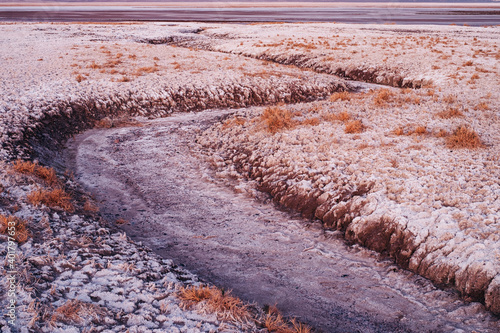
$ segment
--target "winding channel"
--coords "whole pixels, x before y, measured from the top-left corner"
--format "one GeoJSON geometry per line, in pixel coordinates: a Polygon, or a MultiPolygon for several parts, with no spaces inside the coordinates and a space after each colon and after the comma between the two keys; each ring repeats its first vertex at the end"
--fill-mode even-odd
{"type": "Polygon", "coordinates": [[[465,304],[453,291],[436,289],[429,281],[401,269],[374,252],[346,244],[338,232],[325,232],[317,225],[292,214],[280,211],[271,204],[263,203],[236,193],[213,179],[209,167],[197,155],[196,134],[232,111],[226,110],[211,110],[205,112],[176,114],[172,117],[143,122],[141,126],[90,130],[68,141],[66,152],[67,164],[75,173],[75,178],[100,202],[103,216],[111,221],[121,218],[131,222],[121,226],[133,240],[143,242],[160,255],[172,259],[207,281],[230,290],[240,298],[260,305],[276,305],[285,315],[296,317],[323,332],[439,332],[498,332],[497,321],[478,303],[465,304]]]}

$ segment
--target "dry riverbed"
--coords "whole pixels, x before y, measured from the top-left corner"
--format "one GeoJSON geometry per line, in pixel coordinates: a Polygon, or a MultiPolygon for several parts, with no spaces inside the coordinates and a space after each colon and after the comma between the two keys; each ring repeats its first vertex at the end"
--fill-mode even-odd
{"type": "MultiPolygon", "coordinates": [[[[253,321],[231,321],[184,306],[177,293],[187,284],[197,284],[197,277],[175,266],[172,261],[258,305],[275,304],[283,311],[325,331],[396,332],[416,331],[459,332],[464,331],[497,332],[499,320],[484,310],[500,313],[499,171],[499,72],[498,27],[428,27],[325,24],[267,24],[250,25],[141,23],[131,24],[0,24],[1,93],[0,114],[2,172],[1,215],[24,219],[31,234],[18,249],[18,326],[37,331],[80,330],[92,323],[95,331],[184,331],[263,330],[261,309],[253,311],[253,321]],[[55,188],[36,172],[31,176],[13,170],[7,160],[33,158],[62,172],[71,167],[77,178],[65,177],[60,184],[73,198],[73,209],[31,200],[28,196],[40,188],[55,188]],[[62,155],[59,150],[70,135],[95,126],[101,127],[71,141],[71,149],[62,155]],[[277,211],[263,199],[300,213],[313,223],[277,211]],[[157,254],[133,242],[110,224],[118,220],[130,237],[143,241],[157,254]],[[444,291],[399,267],[406,268],[449,290],[444,291]],[[344,244],[344,238],[383,254],[344,244]],[[65,319],[69,307],[80,316],[65,319]],[[101,202],[93,202],[85,191],[90,191],[101,202]],[[383,258],[394,257],[398,268],[383,258]],[[208,110],[179,116],[173,113],[208,110]],[[165,120],[150,120],[171,115],[165,120]]],[[[1,252],[7,255],[9,245],[4,237],[1,252]]],[[[0,321],[7,331],[7,317],[0,321]]]]}

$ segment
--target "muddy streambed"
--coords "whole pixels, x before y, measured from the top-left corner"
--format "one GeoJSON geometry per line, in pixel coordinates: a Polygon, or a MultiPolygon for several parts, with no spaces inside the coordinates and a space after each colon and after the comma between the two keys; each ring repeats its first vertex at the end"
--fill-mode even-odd
{"type": "Polygon", "coordinates": [[[374,252],[346,244],[339,232],[325,232],[317,225],[292,214],[277,210],[273,205],[246,197],[213,179],[208,165],[197,156],[196,134],[232,111],[210,111],[177,114],[172,117],[143,122],[141,126],[89,130],[68,141],[66,152],[67,165],[74,171],[76,179],[100,202],[102,215],[111,222],[121,218],[130,222],[121,226],[133,240],[143,242],[159,254],[187,268],[205,280],[227,289],[243,299],[261,305],[276,305],[286,316],[293,316],[325,332],[483,332],[498,332],[498,322],[478,303],[464,303],[454,291],[437,289],[427,280],[401,269],[374,252]]]}

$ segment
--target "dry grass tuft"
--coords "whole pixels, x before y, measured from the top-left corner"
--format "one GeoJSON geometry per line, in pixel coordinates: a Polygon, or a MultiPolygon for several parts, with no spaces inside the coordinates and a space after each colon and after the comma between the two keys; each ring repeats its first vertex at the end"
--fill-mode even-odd
{"type": "Polygon", "coordinates": [[[83,207],[84,211],[91,213],[95,213],[99,212],[99,207],[95,205],[89,200],[87,200],[84,205],[83,207]]]}
{"type": "Polygon", "coordinates": [[[351,115],[346,111],[342,111],[341,113],[335,114],[329,113],[323,116],[323,120],[324,119],[331,122],[336,121],[346,122],[350,120],[351,120],[351,115]]]}
{"type": "Polygon", "coordinates": [[[105,117],[99,120],[95,123],[95,127],[100,128],[106,128],[108,129],[113,127],[113,123],[111,119],[109,117],[105,117]]]}
{"type": "Polygon", "coordinates": [[[275,133],[284,129],[289,129],[294,126],[294,122],[292,119],[292,113],[287,109],[283,108],[280,106],[270,106],[265,109],[261,117],[262,120],[266,123],[268,131],[274,134],[275,133]]]}
{"type": "Polygon", "coordinates": [[[446,130],[442,129],[439,129],[439,130],[436,134],[437,137],[443,138],[448,136],[449,134],[446,130]]]}
{"type": "Polygon", "coordinates": [[[309,118],[304,120],[301,124],[303,125],[307,125],[316,126],[320,124],[320,119],[315,117],[313,118],[309,118]]]}
{"type": "Polygon", "coordinates": [[[475,108],[475,110],[479,110],[483,111],[491,109],[490,108],[488,104],[489,103],[484,102],[480,102],[482,103],[477,104],[475,108]]]}
{"type": "Polygon", "coordinates": [[[223,124],[223,129],[225,129],[236,126],[241,126],[245,124],[246,122],[247,121],[243,118],[235,116],[236,117],[226,120],[223,124]]]}
{"type": "Polygon", "coordinates": [[[401,127],[396,128],[393,132],[393,134],[400,136],[404,135],[406,134],[405,129],[406,128],[399,126],[401,127]]]}
{"type": "Polygon", "coordinates": [[[16,160],[12,166],[14,171],[24,174],[28,175],[32,175],[44,180],[47,184],[51,186],[60,185],[60,181],[57,177],[54,169],[41,166],[36,163],[29,161],[16,160]]]}
{"type": "Polygon", "coordinates": [[[340,100],[343,101],[347,101],[351,100],[351,93],[345,91],[343,92],[337,92],[331,95],[330,97],[330,101],[333,102],[340,100]]]}
{"type": "Polygon", "coordinates": [[[338,114],[338,118],[337,118],[339,121],[346,122],[350,120],[351,118],[350,114],[346,111],[342,111],[342,112],[338,114]]]}
{"type": "Polygon", "coordinates": [[[87,79],[83,76],[84,75],[78,74],[76,77],[76,81],[80,83],[81,82],[87,79]]]}
{"type": "Polygon", "coordinates": [[[129,82],[131,81],[130,78],[129,78],[126,76],[122,76],[122,78],[118,79],[117,82],[129,82]]]}
{"type": "Polygon", "coordinates": [[[34,174],[37,164],[33,163],[34,162],[28,161],[16,160],[13,164],[13,168],[16,172],[24,174],[34,174]]]}
{"type": "Polygon", "coordinates": [[[359,120],[353,120],[348,122],[347,121],[345,128],[345,133],[351,134],[356,133],[360,133],[364,131],[365,127],[361,121],[359,120]]]}
{"type": "Polygon", "coordinates": [[[271,333],[311,333],[311,328],[304,324],[297,321],[298,320],[293,319],[288,322],[279,312],[276,307],[272,306],[268,309],[266,316],[262,320],[262,325],[271,333]]]}
{"type": "Polygon", "coordinates": [[[90,317],[96,320],[98,320],[100,316],[102,316],[104,312],[99,306],[92,304],[83,302],[79,300],[69,300],[61,306],[57,308],[51,319],[52,322],[60,321],[68,324],[75,323],[81,323],[86,317],[90,317]]]}
{"type": "Polygon", "coordinates": [[[153,73],[158,71],[159,69],[158,67],[154,66],[150,66],[148,67],[141,67],[137,69],[136,74],[137,75],[139,76],[144,74],[145,73],[153,73]]]}
{"type": "Polygon", "coordinates": [[[176,296],[181,300],[181,305],[184,307],[191,307],[196,304],[199,304],[208,311],[212,313],[216,313],[219,320],[243,322],[248,320],[251,316],[246,305],[239,299],[231,295],[230,292],[224,292],[224,291],[212,286],[190,286],[186,287],[181,287],[176,296]]]}
{"type": "Polygon", "coordinates": [[[117,225],[121,225],[129,223],[128,222],[128,221],[122,218],[117,219],[115,222],[117,225]]]}
{"type": "Polygon", "coordinates": [[[484,146],[480,139],[478,134],[474,130],[470,129],[466,126],[458,126],[455,130],[450,136],[446,137],[446,142],[448,147],[453,148],[466,148],[473,149],[480,148],[484,146]]]}
{"type": "Polygon", "coordinates": [[[440,118],[447,119],[457,117],[462,117],[464,116],[462,112],[456,108],[452,107],[450,107],[444,111],[440,112],[437,114],[440,118]]]}
{"type": "Polygon", "coordinates": [[[390,90],[383,88],[385,89],[380,89],[375,97],[374,101],[375,105],[381,106],[386,104],[392,102],[396,96],[396,94],[390,90]]]}
{"type": "Polygon", "coordinates": [[[425,126],[419,126],[415,129],[414,133],[420,135],[426,134],[427,132],[427,130],[425,126]]]}
{"type": "Polygon", "coordinates": [[[74,207],[71,201],[72,200],[71,196],[62,189],[58,188],[51,190],[44,190],[42,189],[36,190],[28,194],[27,197],[28,202],[35,206],[42,204],[52,208],[60,208],[67,212],[74,213],[74,207]]]}
{"type": "Polygon", "coordinates": [[[0,214],[0,234],[4,234],[13,237],[19,243],[23,243],[27,240],[29,236],[29,232],[27,229],[27,221],[23,219],[19,218],[15,216],[7,216],[0,214]]]}

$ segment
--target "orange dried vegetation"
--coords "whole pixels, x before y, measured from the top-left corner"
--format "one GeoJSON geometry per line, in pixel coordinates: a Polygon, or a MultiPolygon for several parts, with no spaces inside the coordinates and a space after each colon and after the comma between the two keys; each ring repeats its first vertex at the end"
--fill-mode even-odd
{"type": "Polygon", "coordinates": [[[396,96],[394,92],[393,92],[388,89],[384,88],[379,90],[374,100],[375,105],[382,106],[393,101],[395,97],[396,96]]]}
{"type": "Polygon", "coordinates": [[[303,125],[307,125],[316,126],[320,124],[320,119],[315,117],[316,118],[310,118],[306,119],[303,121],[302,122],[303,125]]]}
{"type": "Polygon", "coordinates": [[[99,207],[93,204],[91,201],[87,200],[85,203],[83,208],[85,212],[95,213],[99,212],[99,207]]]}
{"type": "Polygon", "coordinates": [[[426,134],[427,132],[427,130],[425,126],[419,126],[415,129],[414,133],[420,135],[426,134]]]}
{"type": "Polygon", "coordinates": [[[347,121],[345,128],[345,133],[351,134],[356,133],[360,133],[364,131],[365,127],[361,121],[359,120],[353,120],[348,122],[347,121]]]}
{"type": "Polygon", "coordinates": [[[328,121],[337,121],[346,122],[350,120],[351,119],[351,115],[346,111],[343,111],[337,114],[330,114],[330,113],[323,116],[324,119],[328,121]]]}
{"type": "Polygon", "coordinates": [[[236,117],[226,120],[223,124],[223,129],[225,129],[236,126],[241,126],[245,124],[246,122],[247,121],[243,118],[235,116],[236,117]]]}
{"type": "Polygon", "coordinates": [[[27,195],[27,199],[32,205],[37,206],[43,204],[49,207],[54,208],[58,207],[68,212],[74,212],[74,207],[71,201],[72,200],[71,196],[62,189],[57,188],[52,190],[45,190],[41,189],[33,191],[27,195]]]}
{"type": "Polygon", "coordinates": [[[285,319],[283,317],[276,308],[277,307],[272,306],[262,320],[262,324],[269,332],[274,333],[311,333],[311,328],[304,324],[297,321],[298,320],[293,319],[289,322],[285,319]]]}
{"type": "Polygon", "coordinates": [[[457,117],[463,117],[463,113],[459,110],[458,109],[453,107],[449,107],[444,111],[442,111],[437,114],[440,118],[447,119],[457,117]]]}
{"type": "Polygon", "coordinates": [[[277,106],[270,106],[265,109],[261,117],[262,120],[266,123],[268,131],[274,134],[279,131],[286,129],[289,129],[293,127],[295,123],[292,119],[292,113],[288,109],[277,106]]]}
{"type": "Polygon", "coordinates": [[[480,110],[482,111],[489,110],[490,107],[489,107],[488,103],[484,102],[480,102],[482,103],[477,104],[475,108],[475,110],[480,110]]]}
{"type": "Polygon", "coordinates": [[[446,137],[446,142],[448,147],[453,148],[463,148],[474,149],[483,147],[485,145],[481,141],[478,134],[474,130],[470,129],[466,126],[458,126],[455,130],[450,136],[446,137]]]}
{"type": "Polygon", "coordinates": [[[18,243],[22,243],[26,241],[29,236],[29,232],[27,229],[27,221],[23,219],[19,218],[15,216],[7,216],[0,214],[0,234],[4,234],[13,237],[18,243]],[[8,229],[13,227],[13,229],[8,229]]]}
{"type": "Polygon", "coordinates": [[[41,166],[36,163],[29,161],[16,160],[12,166],[14,171],[24,174],[28,175],[32,175],[44,180],[47,184],[51,186],[60,185],[60,181],[59,181],[53,168],[49,168],[41,166]]]}
{"type": "Polygon", "coordinates": [[[57,308],[54,314],[52,315],[51,322],[61,321],[65,323],[81,323],[85,317],[92,317],[93,319],[97,319],[105,313],[99,306],[89,303],[73,299],[75,300],[67,300],[64,304],[57,308]]]}
{"type": "Polygon", "coordinates": [[[331,95],[330,97],[330,101],[333,102],[340,100],[343,101],[347,101],[351,100],[351,93],[345,91],[343,92],[337,92],[331,95]]]}
{"type": "Polygon", "coordinates": [[[239,299],[231,295],[230,292],[225,292],[213,286],[190,286],[186,287],[181,287],[176,296],[181,300],[181,305],[185,307],[190,307],[203,301],[208,311],[217,314],[220,320],[231,320],[241,322],[247,321],[251,316],[246,305],[239,299]]]}

